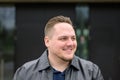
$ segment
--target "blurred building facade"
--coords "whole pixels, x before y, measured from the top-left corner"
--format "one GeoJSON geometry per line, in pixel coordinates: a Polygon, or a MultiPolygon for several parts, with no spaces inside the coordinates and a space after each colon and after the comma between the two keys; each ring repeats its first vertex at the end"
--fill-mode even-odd
{"type": "Polygon", "coordinates": [[[69,16],[72,20],[76,30],[78,46],[78,49],[75,54],[85,59],[91,60],[93,62],[97,64],[100,68],[105,79],[106,80],[120,80],[120,76],[119,78],[120,72],[120,40],[120,7],[119,0],[113,0],[115,1],[107,0],[95,0],[97,1],[91,0],[68,0],[33,0],[10,0],[12,1],[6,0],[0,0],[0,80],[12,80],[13,75],[16,69],[25,63],[25,62],[38,58],[46,48],[44,45],[44,40],[43,42],[44,34],[44,27],[49,18],[59,15],[69,16]]]}

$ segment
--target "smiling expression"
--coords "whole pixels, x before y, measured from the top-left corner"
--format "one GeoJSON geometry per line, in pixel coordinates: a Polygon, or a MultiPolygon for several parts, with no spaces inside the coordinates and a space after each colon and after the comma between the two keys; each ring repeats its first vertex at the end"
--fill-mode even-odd
{"type": "Polygon", "coordinates": [[[69,61],[73,59],[74,54],[76,50],[77,45],[75,32],[72,26],[72,25],[62,22],[64,23],[59,23],[55,24],[51,33],[53,35],[50,37],[46,36],[45,39],[45,44],[48,49],[49,53],[49,56],[50,54],[53,58],[57,58],[65,61],[69,61]]]}

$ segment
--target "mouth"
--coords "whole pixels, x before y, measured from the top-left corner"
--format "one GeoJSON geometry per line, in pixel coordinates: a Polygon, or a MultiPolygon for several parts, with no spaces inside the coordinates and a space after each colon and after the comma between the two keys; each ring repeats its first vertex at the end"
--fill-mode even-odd
{"type": "Polygon", "coordinates": [[[69,52],[70,52],[74,49],[68,48],[68,49],[64,48],[63,50],[69,52]]]}

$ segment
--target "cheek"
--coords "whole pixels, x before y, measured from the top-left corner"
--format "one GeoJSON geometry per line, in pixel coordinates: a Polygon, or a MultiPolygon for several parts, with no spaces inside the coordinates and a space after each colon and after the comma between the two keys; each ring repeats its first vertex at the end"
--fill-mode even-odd
{"type": "Polygon", "coordinates": [[[74,45],[77,46],[77,41],[76,42],[75,40],[74,45]]]}
{"type": "Polygon", "coordinates": [[[65,44],[58,42],[56,42],[53,46],[54,49],[60,49],[64,48],[64,46],[65,44]]]}
{"type": "Polygon", "coordinates": [[[55,48],[59,48],[63,47],[63,44],[59,43],[57,43],[53,45],[55,48]]]}
{"type": "Polygon", "coordinates": [[[54,49],[58,47],[59,47],[59,43],[55,41],[54,41],[50,43],[50,46],[54,48],[54,49]]]}
{"type": "Polygon", "coordinates": [[[77,47],[77,42],[75,42],[75,46],[77,47]]]}

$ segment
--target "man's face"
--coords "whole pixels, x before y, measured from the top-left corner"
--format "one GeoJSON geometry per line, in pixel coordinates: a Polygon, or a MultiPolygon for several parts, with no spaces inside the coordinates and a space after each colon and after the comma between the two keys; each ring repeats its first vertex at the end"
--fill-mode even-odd
{"type": "Polygon", "coordinates": [[[53,56],[51,57],[58,59],[56,58],[61,59],[65,61],[69,61],[73,59],[74,54],[76,50],[77,44],[76,40],[76,36],[73,28],[70,24],[66,23],[56,23],[58,24],[54,25],[53,32],[51,34],[53,35],[50,37],[46,37],[45,42],[46,45],[48,49],[49,55],[53,56]]]}

